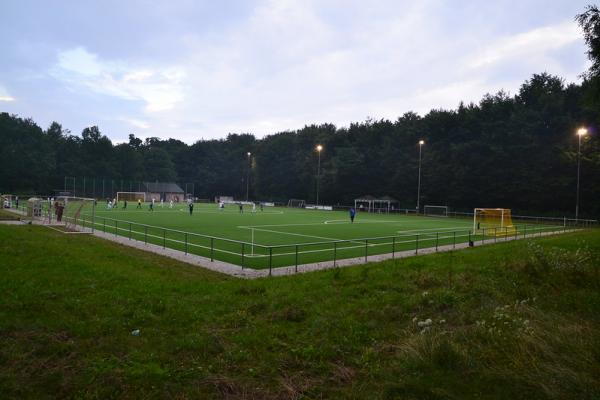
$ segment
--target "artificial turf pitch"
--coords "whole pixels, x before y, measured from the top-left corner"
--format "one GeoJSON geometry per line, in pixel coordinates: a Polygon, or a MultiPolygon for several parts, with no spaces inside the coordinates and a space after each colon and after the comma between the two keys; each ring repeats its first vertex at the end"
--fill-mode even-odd
{"type": "MultiPolygon", "coordinates": [[[[237,205],[230,205],[221,211],[215,204],[195,204],[193,214],[189,213],[186,204],[172,207],[156,205],[152,212],[146,204],[140,210],[131,202],[127,209],[120,208],[108,210],[100,205],[96,206],[94,228],[98,230],[252,268],[265,268],[366,256],[462,243],[484,239],[482,234],[471,234],[472,220],[465,218],[428,217],[400,214],[358,213],[352,224],[346,211],[323,211],[288,208],[265,207],[263,211],[246,206],[241,214],[237,205]]],[[[511,236],[537,233],[562,228],[555,225],[517,225],[517,231],[509,232],[511,236]]],[[[90,209],[82,213],[85,226],[92,226],[90,209]]],[[[502,232],[489,230],[485,236],[491,238],[504,239],[502,232]]]]}

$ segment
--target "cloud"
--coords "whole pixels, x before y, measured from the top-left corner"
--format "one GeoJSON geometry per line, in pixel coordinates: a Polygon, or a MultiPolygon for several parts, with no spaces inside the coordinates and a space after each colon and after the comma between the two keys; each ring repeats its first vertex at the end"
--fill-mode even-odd
{"type": "Polygon", "coordinates": [[[9,95],[6,89],[5,90],[3,86],[0,86],[0,102],[12,102],[16,100],[14,97],[9,95]]]}
{"type": "Polygon", "coordinates": [[[122,117],[117,120],[125,122],[134,127],[146,130],[150,128],[151,127],[150,123],[147,122],[139,119],[133,118],[122,117]]]}
{"type": "Polygon", "coordinates": [[[120,60],[102,60],[96,55],[89,52],[84,47],[78,47],[58,53],[58,62],[50,72],[53,77],[76,87],[85,87],[97,93],[134,101],[141,101],[145,104],[144,111],[150,113],[171,110],[184,99],[182,86],[185,75],[183,69],[176,67],[137,67],[120,60]]]}
{"type": "MultiPolygon", "coordinates": [[[[231,132],[249,132],[261,136],[314,123],[332,122],[341,127],[369,117],[395,119],[410,110],[424,114],[433,108],[454,108],[461,100],[478,102],[486,92],[515,91],[533,73],[545,71],[575,80],[583,70],[585,47],[578,28],[572,20],[565,20],[567,5],[563,3],[561,11],[536,12],[536,6],[525,2],[519,9],[494,4],[445,4],[436,0],[413,2],[406,0],[373,0],[368,3],[357,0],[304,1],[258,0],[231,12],[218,4],[208,10],[192,2],[180,7],[165,6],[157,24],[147,24],[148,18],[156,17],[156,9],[150,11],[128,3],[122,9],[138,16],[120,30],[119,47],[105,37],[68,34],[59,44],[80,40],[80,45],[51,51],[56,57],[50,68],[51,86],[63,103],[55,102],[46,110],[69,126],[74,120],[106,122],[105,131],[113,137],[124,137],[132,131],[146,136],[173,137],[192,142],[200,138],[219,138],[231,132]],[[73,103],[78,105],[78,114],[71,113],[73,103]]],[[[10,107],[25,104],[26,93],[15,92],[20,101],[10,107]]],[[[0,101],[13,97],[0,91],[0,101]]],[[[43,65],[44,77],[48,77],[48,65],[43,65]]]]}
{"type": "Polygon", "coordinates": [[[525,32],[499,39],[487,45],[485,49],[472,56],[468,63],[469,67],[474,68],[479,68],[502,62],[518,60],[525,61],[538,57],[542,57],[549,52],[560,49],[581,39],[581,32],[576,23],[572,19],[558,24],[538,28],[525,32]]]}

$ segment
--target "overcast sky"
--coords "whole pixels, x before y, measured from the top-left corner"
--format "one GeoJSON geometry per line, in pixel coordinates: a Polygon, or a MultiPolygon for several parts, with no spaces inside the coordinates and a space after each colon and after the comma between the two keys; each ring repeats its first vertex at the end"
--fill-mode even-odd
{"type": "Polygon", "coordinates": [[[96,125],[115,142],[125,141],[131,132],[140,137],[178,138],[190,144],[199,139],[222,138],[229,133],[252,133],[259,137],[316,123],[331,122],[341,127],[369,118],[394,120],[409,110],[423,115],[432,108],[455,108],[461,100],[477,102],[486,93],[503,89],[512,94],[534,73],[546,72],[563,77],[568,82],[577,82],[588,64],[581,32],[573,19],[590,1],[569,0],[519,1],[340,0],[258,1],[133,1],[129,0],[65,1],[0,0],[0,110],[32,118],[45,129],[54,120],[78,135],[85,126],[96,125]]]}

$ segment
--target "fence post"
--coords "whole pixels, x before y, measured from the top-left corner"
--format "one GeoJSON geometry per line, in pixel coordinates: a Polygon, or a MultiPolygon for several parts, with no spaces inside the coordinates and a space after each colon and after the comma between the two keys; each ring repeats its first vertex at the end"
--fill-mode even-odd
{"type": "Polygon", "coordinates": [[[508,235],[508,227],[505,227],[505,241],[507,241],[508,235]]]}
{"type": "Polygon", "coordinates": [[[143,227],[145,228],[144,239],[144,243],[147,244],[147,226],[143,227]]]}
{"type": "Polygon", "coordinates": [[[241,266],[243,270],[244,268],[244,262],[245,248],[245,244],[246,243],[242,242],[241,259],[241,266]]]}
{"type": "Polygon", "coordinates": [[[210,256],[211,262],[214,261],[214,238],[211,237],[211,241],[210,256]]]}
{"type": "Polygon", "coordinates": [[[337,247],[337,242],[334,242],[334,253],[333,266],[336,267],[336,263],[337,247]]]}
{"type": "Polygon", "coordinates": [[[368,254],[368,239],[365,239],[365,262],[367,262],[368,254]]]}
{"type": "Polygon", "coordinates": [[[298,270],[298,244],[296,244],[295,247],[295,271],[297,274],[298,270]]]}
{"type": "Polygon", "coordinates": [[[185,255],[187,255],[188,251],[188,235],[186,231],[184,235],[185,239],[185,255]]]}
{"type": "Polygon", "coordinates": [[[419,234],[416,234],[415,247],[415,254],[418,254],[418,250],[419,238],[419,234]]]}
{"type": "Polygon", "coordinates": [[[273,275],[272,274],[272,247],[269,247],[269,276],[273,275]]]}
{"type": "Polygon", "coordinates": [[[436,247],[436,253],[438,250],[439,234],[439,232],[436,232],[436,244],[435,249],[436,247]]]}
{"type": "Polygon", "coordinates": [[[456,243],[456,231],[453,231],[453,249],[455,249],[456,243]]]}
{"type": "Polygon", "coordinates": [[[482,231],[482,242],[480,243],[484,244],[485,242],[485,228],[483,228],[482,231]]]}
{"type": "Polygon", "coordinates": [[[393,237],[392,240],[392,259],[396,258],[395,257],[395,237],[393,237]]]}

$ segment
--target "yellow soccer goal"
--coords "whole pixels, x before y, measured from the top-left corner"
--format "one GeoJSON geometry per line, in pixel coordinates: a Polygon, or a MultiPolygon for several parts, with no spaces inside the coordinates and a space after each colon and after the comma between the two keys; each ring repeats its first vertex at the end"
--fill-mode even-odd
{"type": "Polygon", "coordinates": [[[474,219],[473,232],[493,236],[508,236],[515,235],[516,231],[516,228],[513,224],[510,209],[498,208],[475,208],[474,213],[474,219]]]}

